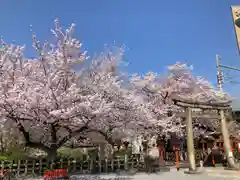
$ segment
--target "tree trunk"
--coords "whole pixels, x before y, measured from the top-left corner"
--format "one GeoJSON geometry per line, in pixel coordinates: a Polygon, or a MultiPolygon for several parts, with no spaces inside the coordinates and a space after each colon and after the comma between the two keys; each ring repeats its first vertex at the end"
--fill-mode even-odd
{"type": "Polygon", "coordinates": [[[187,149],[188,153],[189,167],[189,171],[191,171],[196,170],[195,157],[194,143],[193,139],[193,135],[192,118],[192,110],[189,106],[187,109],[186,107],[186,111],[187,127],[187,149]]]}
{"type": "Polygon", "coordinates": [[[140,148],[141,144],[139,142],[137,138],[135,138],[132,142],[132,154],[140,154],[140,148]]]}
{"type": "Polygon", "coordinates": [[[99,158],[100,160],[104,160],[105,158],[105,143],[99,143],[99,158]]]}
{"type": "Polygon", "coordinates": [[[48,160],[52,161],[56,160],[57,156],[57,149],[52,149],[48,151],[47,152],[47,156],[48,160]]]}
{"type": "Polygon", "coordinates": [[[227,158],[228,166],[229,164],[230,168],[237,168],[235,163],[234,160],[233,154],[232,152],[232,148],[230,142],[228,130],[226,123],[226,119],[224,113],[224,111],[222,110],[220,110],[221,122],[221,126],[222,134],[224,142],[224,151],[227,158]]]}
{"type": "Polygon", "coordinates": [[[110,144],[106,144],[105,147],[105,157],[107,157],[107,159],[111,159],[113,156],[113,146],[110,144]]]}

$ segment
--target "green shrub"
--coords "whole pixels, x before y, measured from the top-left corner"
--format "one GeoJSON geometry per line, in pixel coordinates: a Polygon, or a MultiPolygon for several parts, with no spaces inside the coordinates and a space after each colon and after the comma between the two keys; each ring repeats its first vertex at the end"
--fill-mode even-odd
{"type": "Polygon", "coordinates": [[[88,150],[88,158],[91,160],[96,160],[96,159],[98,155],[98,149],[92,149],[88,150]]]}
{"type": "Polygon", "coordinates": [[[234,149],[233,154],[235,158],[235,159],[240,160],[240,152],[238,152],[238,149],[234,149]]]}
{"type": "Polygon", "coordinates": [[[72,158],[77,159],[81,159],[82,160],[84,156],[85,155],[87,155],[83,153],[81,149],[72,149],[70,155],[72,158]]]}
{"type": "Polygon", "coordinates": [[[66,159],[70,158],[79,159],[83,159],[84,157],[85,156],[86,156],[82,151],[81,149],[73,149],[65,147],[61,148],[57,151],[57,159],[62,159],[60,158],[66,159]]]}
{"type": "Polygon", "coordinates": [[[6,156],[0,156],[0,161],[4,161],[8,159],[8,157],[6,156]]]}
{"type": "Polygon", "coordinates": [[[65,147],[58,149],[57,154],[57,159],[62,159],[60,158],[66,159],[64,158],[69,158],[71,154],[70,151],[71,151],[70,148],[66,148],[65,147]]]}
{"type": "Polygon", "coordinates": [[[9,149],[6,153],[4,153],[3,157],[7,157],[7,160],[23,160],[28,158],[28,153],[22,148],[13,148],[9,149]]]}
{"type": "Polygon", "coordinates": [[[115,156],[125,156],[126,155],[130,157],[132,154],[132,149],[130,148],[126,149],[128,150],[122,149],[118,151],[116,151],[112,154],[115,156]]]}
{"type": "Polygon", "coordinates": [[[28,155],[27,154],[27,153],[20,151],[13,151],[15,152],[10,152],[12,153],[8,155],[7,159],[10,160],[22,160],[29,159],[28,155]]]}

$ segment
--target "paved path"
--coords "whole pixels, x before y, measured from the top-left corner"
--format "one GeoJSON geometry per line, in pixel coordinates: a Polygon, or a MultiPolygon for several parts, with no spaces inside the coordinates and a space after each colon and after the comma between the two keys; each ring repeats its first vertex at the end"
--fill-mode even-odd
{"type": "Polygon", "coordinates": [[[225,179],[229,177],[232,177],[232,179],[240,180],[240,171],[235,171],[227,170],[223,170],[225,169],[220,167],[218,168],[206,168],[206,172],[209,176],[216,177],[222,179],[220,178],[225,178],[225,179]]]}
{"type": "MultiPolygon", "coordinates": [[[[233,171],[225,170],[222,168],[205,168],[205,172],[201,174],[195,175],[190,175],[184,174],[184,171],[188,169],[182,169],[179,171],[175,171],[177,170],[172,168],[170,172],[165,172],[153,174],[139,173],[133,176],[119,176],[112,174],[94,176],[88,175],[72,176],[71,179],[74,180],[125,180],[194,180],[240,180],[240,171],[233,171]]],[[[35,178],[35,180],[41,180],[44,178],[35,178]]],[[[30,178],[32,179],[27,179],[30,180],[34,180],[34,178],[30,178]]]]}

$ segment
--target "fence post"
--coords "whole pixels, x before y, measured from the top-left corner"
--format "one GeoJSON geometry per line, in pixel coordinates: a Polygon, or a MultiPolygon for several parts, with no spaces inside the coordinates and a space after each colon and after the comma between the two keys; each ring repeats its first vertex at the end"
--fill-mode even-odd
{"type": "Polygon", "coordinates": [[[35,175],[35,165],[36,161],[34,160],[31,162],[33,163],[32,166],[32,175],[35,175]]]}
{"type": "Polygon", "coordinates": [[[114,158],[111,158],[111,167],[113,173],[114,170],[114,158]]]}
{"type": "Polygon", "coordinates": [[[89,164],[89,173],[92,173],[93,171],[93,159],[90,159],[88,160],[89,164]]]}
{"type": "Polygon", "coordinates": [[[76,157],[73,161],[73,172],[76,172],[76,157]]]}
{"type": "Polygon", "coordinates": [[[121,158],[117,157],[118,166],[118,170],[120,170],[120,159],[121,158]]]}
{"type": "Polygon", "coordinates": [[[83,161],[81,160],[79,161],[80,167],[80,171],[82,174],[83,170],[83,161]]]}
{"type": "Polygon", "coordinates": [[[124,169],[127,170],[128,170],[128,156],[129,155],[125,154],[124,159],[124,169]]]}
{"type": "Polygon", "coordinates": [[[42,175],[42,159],[40,159],[39,164],[39,174],[42,175]]]}
{"type": "Polygon", "coordinates": [[[25,167],[24,174],[27,174],[28,172],[28,160],[25,160],[25,167]]]}
{"type": "Polygon", "coordinates": [[[1,171],[0,175],[2,178],[4,174],[3,170],[4,172],[4,161],[1,161],[1,171]]]}
{"type": "Polygon", "coordinates": [[[21,160],[18,160],[17,173],[18,177],[20,175],[20,171],[21,167],[20,169],[21,165],[21,160]]]}
{"type": "Polygon", "coordinates": [[[63,159],[61,157],[60,162],[60,167],[62,170],[63,166],[63,159]]]}
{"type": "Polygon", "coordinates": [[[70,171],[71,173],[71,166],[70,168],[71,164],[71,160],[69,158],[68,161],[68,167],[67,168],[69,173],[69,169],[70,171]]]}
{"type": "Polygon", "coordinates": [[[108,160],[109,159],[105,158],[105,172],[108,173],[108,160]]]}
{"type": "MultiPolygon", "coordinates": [[[[134,169],[134,161],[133,158],[131,158],[131,169],[134,169]]],[[[140,155],[141,156],[141,155],[140,155]]],[[[132,156],[133,157],[133,156],[132,156]]]]}
{"type": "Polygon", "coordinates": [[[50,164],[50,168],[52,171],[53,167],[53,163],[54,164],[53,160],[51,160],[50,164]]]}
{"type": "Polygon", "coordinates": [[[11,174],[13,166],[14,162],[12,161],[9,167],[9,171],[11,174]]]}
{"type": "Polygon", "coordinates": [[[102,161],[99,157],[99,173],[101,173],[101,167],[102,161]]]}

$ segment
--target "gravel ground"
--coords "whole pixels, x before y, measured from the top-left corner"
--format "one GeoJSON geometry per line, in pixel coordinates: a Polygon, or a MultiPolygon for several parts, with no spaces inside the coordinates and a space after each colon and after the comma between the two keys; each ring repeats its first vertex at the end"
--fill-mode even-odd
{"type": "MultiPolygon", "coordinates": [[[[114,174],[99,175],[95,176],[91,175],[85,175],[73,176],[69,179],[76,180],[175,180],[177,177],[177,180],[228,180],[240,180],[240,172],[232,172],[220,169],[206,169],[206,172],[205,172],[201,174],[194,175],[190,175],[184,174],[184,170],[179,171],[173,170],[170,171],[172,172],[165,172],[153,174],[139,173],[133,176],[118,176],[114,174]]],[[[27,180],[43,180],[43,178],[31,178],[29,179],[24,179],[27,180]]]]}
{"type": "Polygon", "coordinates": [[[193,180],[194,177],[194,180],[234,180],[239,180],[240,178],[236,179],[238,178],[234,179],[233,177],[222,177],[220,178],[216,176],[209,176],[205,174],[203,175],[185,175],[184,173],[180,172],[167,172],[169,173],[155,174],[149,174],[151,175],[145,174],[138,174],[134,176],[130,177],[130,176],[109,176],[103,176],[99,177],[89,176],[74,178],[72,179],[81,180],[173,180],[177,178],[177,180],[193,180]]]}

